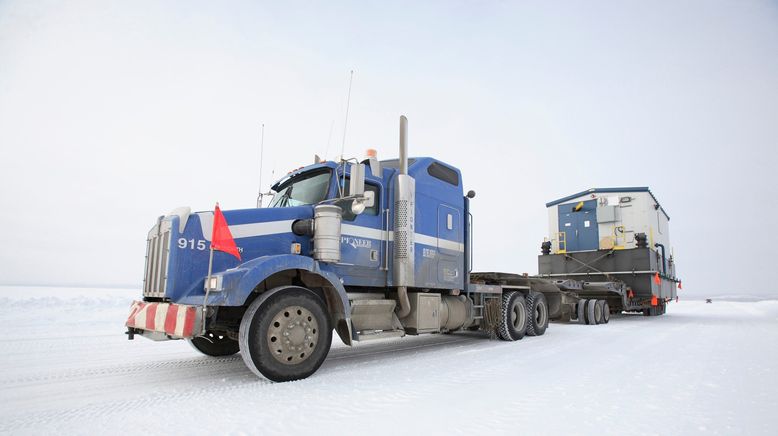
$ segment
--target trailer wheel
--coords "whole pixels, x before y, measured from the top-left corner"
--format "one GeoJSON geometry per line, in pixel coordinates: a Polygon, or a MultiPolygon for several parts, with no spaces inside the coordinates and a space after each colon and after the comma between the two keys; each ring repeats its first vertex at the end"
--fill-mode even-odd
{"type": "Polygon", "coordinates": [[[521,293],[514,291],[504,292],[502,299],[502,315],[497,331],[500,338],[507,341],[515,341],[523,338],[527,329],[527,312],[525,298],[521,293]]]}
{"type": "Polygon", "coordinates": [[[577,306],[577,314],[578,322],[582,324],[588,324],[587,319],[587,314],[586,305],[587,301],[586,299],[582,299],[578,301],[577,306]]]}
{"type": "Polygon", "coordinates": [[[602,307],[598,303],[599,300],[593,299],[588,299],[587,302],[587,323],[591,325],[600,324],[602,323],[602,307]]]}
{"type": "Polygon", "coordinates": [[[192,347],[201,353],[208,356],[228,356],[233,355],[240,351],[238,341],[230,338],[225,335],[217,334],[209,331],[203,336],[190,339],[188,341],[192,347]]]}
{"type": "Polygon", "coordinates": [[[606,324],[609,322],[610,314],[610,310],[608,302],[605,300],[601,300],[602,302],[602,315],[603,323],[606,324]]]}
{"type": "Polygon", "coordinates": [[[527,315],[527,327],[526,334],[530,336],[539,336],[544,334],[549,322],[548,311],[548,304],[544,294],[533,292],[526,297],[527,315]]]}
{"type": "Polygon", "coordinates": [[[604,324],[608,321],[605,320],[605,300],[595,300],[595,316],[596,324],[604,324]]]}
{"type": "Polygon", "coordinates": [[[665,313],[665,306],[664,304],[653,307],[644,309],[643,310],[643,314],[646,316],[659,316],[665,313]]]}
{"type": "Polygon", "coordinates": [[[258,298],[248,307],[241,321],[239,336],[239,341],[242,357],[248,368],[253,372],[275,382],[289,381],[306,378],[315,372],[323,362],[327,355],[331,346],[332,332],[328,313],[324,302],[316,295],[303,287],[289,286],[266,299],[258,298]]]}

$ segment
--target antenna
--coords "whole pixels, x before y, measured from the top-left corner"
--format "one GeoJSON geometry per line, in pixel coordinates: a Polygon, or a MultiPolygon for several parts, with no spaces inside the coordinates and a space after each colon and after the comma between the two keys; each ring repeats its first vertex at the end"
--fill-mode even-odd
{"type": "Polygon", "coordinates": [[[351,69],[350,74],[349,86],[348,88],[347,103],[345,116],[343,134],[341,154],[341,160],[343,159],[347,129],[349,111],[350,103],[350,98],[353,79],[353,75],[354,71],[351,69]]]}
{"type": "Polygon", "coordinates": [[[261,136],[260,151],[259,174],[259,185],[257,201],[257,208],[262,208],[262,200],[263,196],[262,189],[262,175],[263,159],[264,137],[264,123],[262,123],[261,128],[261,136]]]}

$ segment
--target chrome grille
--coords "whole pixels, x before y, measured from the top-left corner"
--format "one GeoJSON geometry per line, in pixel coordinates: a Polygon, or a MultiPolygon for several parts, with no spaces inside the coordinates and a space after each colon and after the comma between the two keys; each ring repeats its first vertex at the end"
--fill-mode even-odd
{"type": "Polygon", "coordinates": [[[146,260],[143,290],[144,297],[164,297],[167,283],[167,273],[170,248],[170,225],[169,221],[163,221],[161,217],[158,223],[150,230],[147,240],[146,260]]]}

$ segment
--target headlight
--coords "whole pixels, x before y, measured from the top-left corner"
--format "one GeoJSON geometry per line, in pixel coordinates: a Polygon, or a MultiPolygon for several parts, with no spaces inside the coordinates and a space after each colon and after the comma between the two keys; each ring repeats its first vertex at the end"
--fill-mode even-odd
{"type": "Polygon", "coordinates": [[[222,291],[223,287],[222,284],[223,280],[221,275],[214,275],[206,279],[205,289],[212,292],[215,291],[222,291]]]}

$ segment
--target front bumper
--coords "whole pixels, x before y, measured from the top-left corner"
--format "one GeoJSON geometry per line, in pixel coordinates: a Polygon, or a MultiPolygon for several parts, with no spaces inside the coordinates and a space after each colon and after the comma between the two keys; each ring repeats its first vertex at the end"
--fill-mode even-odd
{"type": "Polygon", "coordinates": [[[165,303],[134,301],[131,306],[130,314],[125,324],[130,335],[138,334],[153,340],[186,339],[200,335],[203,324],[203,314],[201,306],[182,305],[170,303],[165,303]]]}

